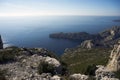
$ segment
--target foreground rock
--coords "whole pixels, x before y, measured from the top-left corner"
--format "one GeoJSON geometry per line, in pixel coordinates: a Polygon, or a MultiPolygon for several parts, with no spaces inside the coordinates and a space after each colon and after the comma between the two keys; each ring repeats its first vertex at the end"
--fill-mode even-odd
{"type": "MultiPolygon", "coordinates": [[[[62,79],[58,76],[57,75],[58,74],[60,73],[61,69],[60,67],[61,65],[59,61],[53,57],[49,57],[51,56],[49,51],[45,49],[40,48],[36,49],[38,48],[34,49],[25,49],[21,48],[19,52],[18,50],[18,56],[16,56],[16,61],[15,61],[11,63],[11,62],[4,64],[0,64],[0,69],[3,70],[7,70],[6,78],[9,80],[58,80],[62,79]],[[53,76],[53,78],[51,73],[44,73],[44,72],[40,75],[38,72],[38,67],[41,62],[44,62],[42,61],[49,63],[47,64],[51,64],[55,67],[56,71],[55,69],[56,72],[56,76],[53,76]],[[33,53],[35,54],[30,54],[33,53]],[[58,71],[59,69],[59,73],[58,71]]],[[[6,49],[9,50],[13,48],[11,48],[6,49]]],[[[5,48],[4,50],[6,50],[5,48]]]]}
{"type": "Polygon", "coordinates": [[[0,34],[0,49],[3,49],[3,42],[0,34]]]}
{"type": "Polygon", "coordinates": [[[70,80],[88,80],[89,77],[87,75],[77,74],[72,74],[74,75],[70,75],[70,80]]]}

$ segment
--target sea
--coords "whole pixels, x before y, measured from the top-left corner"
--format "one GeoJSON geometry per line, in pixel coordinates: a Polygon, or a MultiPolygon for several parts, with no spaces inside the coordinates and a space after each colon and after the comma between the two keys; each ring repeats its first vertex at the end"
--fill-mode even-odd
{"type": "Polygon", "coordinates": [[[17,17],[13,16],[15,17],[0,17],[0,35],[1,35],[4,42],[4,47],[11,46],[23,47],[32,48],[45,48],[56,53],[58,55],[59,55],[63,54],[65,49],[68,48],[72,48],[78,46],[76,45],[80,45],[80,41],[73,41],[61,39],[54,39],[49,37],[49,34],[53,33],[62,32],[87,32],[93,34],[101,32],[114,26],[120,26],[120,22],[115,22],[112,20],[120,20],[120,16],[37,16],[17,17]]]}

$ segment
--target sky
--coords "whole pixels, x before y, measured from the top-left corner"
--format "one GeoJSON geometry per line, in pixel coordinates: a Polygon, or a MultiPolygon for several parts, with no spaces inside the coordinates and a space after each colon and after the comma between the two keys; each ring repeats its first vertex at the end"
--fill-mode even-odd
{"type": "Polygon", "coordinates": [[[38,16],[55,15],[80,15],[87,16],[85,15],[91,16],[89,15],[96,16],[120,16],[120,0],[0,0],[0,16],[4,17],[9,16],[38,16]]]}

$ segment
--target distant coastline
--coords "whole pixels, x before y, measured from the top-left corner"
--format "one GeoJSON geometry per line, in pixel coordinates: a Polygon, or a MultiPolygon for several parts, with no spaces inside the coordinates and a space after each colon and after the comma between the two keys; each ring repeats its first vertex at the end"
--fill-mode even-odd
{"type": "Polygon", "coordinates": [[[120,19],[116,20],[113,20],[113,22],[120,22],[120,19]]]}

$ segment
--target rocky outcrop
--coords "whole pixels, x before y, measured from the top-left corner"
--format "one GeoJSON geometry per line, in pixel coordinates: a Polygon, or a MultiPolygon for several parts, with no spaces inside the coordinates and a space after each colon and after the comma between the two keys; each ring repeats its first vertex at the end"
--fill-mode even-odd
{"type": "Polygon", "coordinates": [[[120,42],[119,40],[118,44],[115,45],[114,48],[111,53],[109,62],[107,66],[107,69],[109,69],[109,71],[116,71],[120,70],[120,42]]]}
{"type": "Polygon", "coordinates": [[[89,77],[87,75],[77,74],[72,74],[74,75],[70,75],[70,80],[88,80],[89,77]]]}
{"type": "Polygon", "coordinates": [[[81,43],[81,47],[83,48],[90,49],[94,47],[95,47],[95,45],[92,40],[85,40],[85,41],[81,43]]]}
{"type": "MultiPolygon", "coordinates": [[[[41,48],[29,49],[25,49],[21,48],[21,50],[20,48],[17,54],[19,55],[16,55],[16,61],[3,64],[0,64],[0,69],[3,70],[7,70],[7,73],[5,77],[9,80],[60,80],[62,79],[58,76],[56,75],[60,73],[57,71],[59,70],[60,72],[61,68],[61,64],[58,60],[53,57],[49,57],[52,55],[51,52],[45,49],[41,48]],[[51,73],[44,73],[44,72],[41,74],[38,73],[38,66],[39,66],[42,61],[43,63],[43,61],[49,64],[52,64],[55,68],[56,73],[55,77],[54,75],[53,77],[51,73]]],[[[13,48],[7,48],[7,50],[11,50],[13,48]]],[[[5,48],[4,50],[6,50],[5,48]]]]}
{"type": "Polygon", "coordinates": [[[3,42],[0,34],[0,49],[3,49],[3,42]]]}

